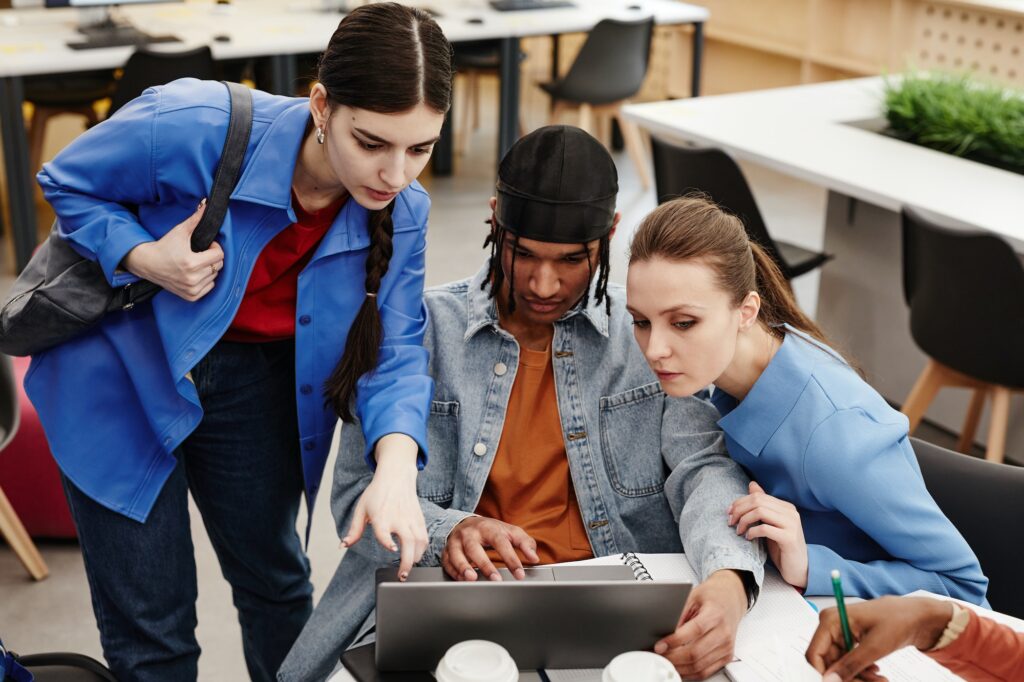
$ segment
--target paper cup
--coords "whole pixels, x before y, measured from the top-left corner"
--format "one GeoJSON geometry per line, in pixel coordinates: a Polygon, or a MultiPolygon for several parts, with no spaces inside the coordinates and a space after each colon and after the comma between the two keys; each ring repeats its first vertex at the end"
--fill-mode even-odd
{"type": "Polygon", "coordinates": [[[624,652],[617,656],[603,669],[602,682],[681,682],[681,678],[671,663],[663,657],[655,653],[642,651],[624,652]]]}
{"type": "Polygon", "coordinates": [[[505,648],[495,643],[483,640],[468,640],[452,646],[443,657],[435,673],[438,682],[518,682],[519,676],[517,666],[505,648]]]}

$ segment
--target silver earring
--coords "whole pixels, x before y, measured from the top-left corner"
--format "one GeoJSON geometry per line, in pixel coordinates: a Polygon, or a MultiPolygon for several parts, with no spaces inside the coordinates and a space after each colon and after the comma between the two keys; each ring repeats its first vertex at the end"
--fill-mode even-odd
{"type": "Polygon", "coordinates": [[[318,126],[315,131],[316,139],[319,144],[324,144],[325,135],[323,127],[318,126]]]}

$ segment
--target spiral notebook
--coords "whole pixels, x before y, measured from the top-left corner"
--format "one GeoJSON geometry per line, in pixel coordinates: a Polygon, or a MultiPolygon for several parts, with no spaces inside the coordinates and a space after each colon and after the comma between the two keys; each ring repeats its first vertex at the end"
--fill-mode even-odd
{"type": "MultiPolygon", "coordinates": [[[[741,621],[737,634],[734,661],[726,666],[725,673],[732,682],[820,682],[821,676],[804,660],[804,653],[818,623],[818,617],[811,605],[770,566],[765,567],[765,577],[757,602],[741,621]]],[[[576,562],[571,565],[604,565],[625,564],[631,568],[637,580],[701,582],[684,554],[626,553],[576,562]]],[[[909,648],[891,654],[880,662],[881,671],[892,682],[953,682],[961,679],[915,649],[909,648]]],[[[601,670],[546,670],[550,682],[601,682],[601,670]]]]}

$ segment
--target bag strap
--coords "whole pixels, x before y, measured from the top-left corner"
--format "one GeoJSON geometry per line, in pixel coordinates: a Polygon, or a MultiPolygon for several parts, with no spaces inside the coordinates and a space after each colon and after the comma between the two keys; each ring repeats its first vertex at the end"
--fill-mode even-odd
{"type": "MultiPolygon", "coordinates": [[[[251,132],[253,119],[251,89],[238,83],[222,81],[229,91],[230,99],[230,117],[225,141],[215,174],[212,190],[203,216],[191,237],[192,252],[206,251],[216,238],[225,217],[232,193],[239,179],[251,132]]],[[[128,309],[153,297],[162,287],[144,280],[124,287],[116,293],[110,309],[128,309]]]]}

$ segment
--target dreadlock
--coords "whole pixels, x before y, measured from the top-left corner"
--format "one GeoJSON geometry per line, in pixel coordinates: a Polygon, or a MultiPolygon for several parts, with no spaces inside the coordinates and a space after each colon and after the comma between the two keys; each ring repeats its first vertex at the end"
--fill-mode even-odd
{"type": "MultiPolygon", "coordinates": [[[[489,232],[483,243],[483,248],[490,246],[490,254],[488,260],[488,275],[481,284],[481,290],[485,290],[491,283],[489,297],[493,299],[504,283],[505,277],[501,264],[501,256],[506,238],[511,238],[513,249],[509,275],[509,289],[508,312],[512,314],[515,310],[514,291],[514,277],[517,236],[509,233],[498,225],[494,216],[486,221],[490,226],[489,232]]],[[[607,291],[610,269],[610,234],[600,238],[598,248],[598,278],[595,290],[595,304],[599,306],[604,302],[607,315],[611,315],[611,304],[607,291]]],[[[588,256],[587,260],[589,272],[588,283],[593,281],[594,274],[592,262],[588,256]]],[[[584,309],[589,303],[589,284],[581,299],[584,309]]]]}

